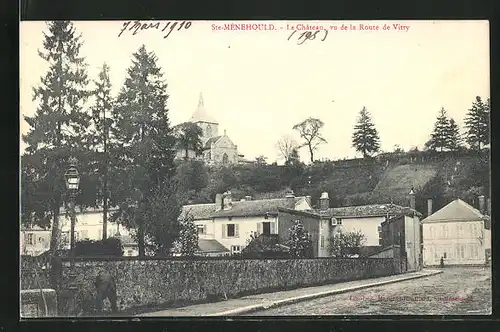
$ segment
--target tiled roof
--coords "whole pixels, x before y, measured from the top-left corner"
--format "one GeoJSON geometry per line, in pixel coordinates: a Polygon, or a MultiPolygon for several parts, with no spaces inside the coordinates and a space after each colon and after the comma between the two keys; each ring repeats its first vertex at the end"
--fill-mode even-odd
{"type": "Polygon", "coordinates": [[[423,223],[437,222],[448,221],[469,221],[484,220],[488,220],[489,218],[481,213],[481,212],[459,198],[450,203],[423,220],[423,223]]]}
{"type": "Polygon", "coordinates": [[[216,240],[210,239],[198,239],[198,246],[201,251],[207,253],[224,252],[228,252],[230,251],[226,248],[216,240]]]}
{"type": "MultiPolygon", "coordinates": [[[[353,206],[330,208],[325,210],[315,209],[303,211],[297,211],[298,214],[303,213],[309,214],[311,216],[319,218],[324,217],[349,218],[364,217],[380,217],[389,215],[393,216],[398,215],[413,215],[422,216],[419,212],[408,207],[404,207],[393,204],[374,204],[372,205],[353,206]]],[[[291,212],[291,210],[285,209],[285,211],[291,212]]]]}
{"type": "Polygon", "coordinates": [[[318,214],[327,216],[336,217],[371,217],[391,215],[412,215],[423,216],[419,212],[413,209],[393,204],[374,204],[370,205],[353,206],[330,208],[326,210],[313,210],[318,214]]]}
{"type": "Polygon", "coordinates": [[[215,203],[210,203],[208,204],[201,204],[185,205],[182,207],[182,211],[180,217],[180,218],[184,217],[186,213],[190,213],[193,216],[194,220],[198,220],[211,219],[211,215],[215,210],[215,203]]]}
{"type": "Polygon", "coordinates": [[[216,137],[212,137],[208,139],[205,143],[205,148],[210,148],[212,143],[214,143],[219,140],[222,136],[214,136],[216,137]]]}
{"type": "MultiPolygon", "coordinates": [[[[274,214],[278,214],[278,208],[292,208],[295,206],[289,206],[287,198],[281,198],[277,199],[258,200],[238,201],[233,201],[231,209],[226,210],[214,211],[210,217],[235,217],[258,216],[264,215],[267,213],[274,214]]],[[[295,204],[305,197],[294,197],[294,203],[295,204]]]]}

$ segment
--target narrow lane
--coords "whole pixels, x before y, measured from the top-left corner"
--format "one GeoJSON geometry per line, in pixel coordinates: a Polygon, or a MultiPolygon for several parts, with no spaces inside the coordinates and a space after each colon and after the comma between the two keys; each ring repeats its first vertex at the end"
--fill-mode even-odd
{"type": "Polygon", "coordinates": [[[443,315],[491,315],[492,302],[491,281],[491,267],[480,268],[445,268],[443,274],[381,286],[312,300],[253,313],[246,315],[253,316],[310,315],[443,315]]]}

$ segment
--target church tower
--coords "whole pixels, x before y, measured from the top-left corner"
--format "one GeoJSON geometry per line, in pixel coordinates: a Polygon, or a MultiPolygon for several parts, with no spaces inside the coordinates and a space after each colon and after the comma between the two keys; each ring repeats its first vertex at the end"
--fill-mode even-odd
{"type": "Polygon", "coordinates": [[[219,128],[218,129],[219,123],[212,117],[208,114],[205,108],[202,93],[200,93],[199,102],[198,106],[196,110],[189,121],[197,124],[201,128],[203,132],[202,141],[205,143],[209,138],[214,137],[220,135],[218,134],[219,128]]]}

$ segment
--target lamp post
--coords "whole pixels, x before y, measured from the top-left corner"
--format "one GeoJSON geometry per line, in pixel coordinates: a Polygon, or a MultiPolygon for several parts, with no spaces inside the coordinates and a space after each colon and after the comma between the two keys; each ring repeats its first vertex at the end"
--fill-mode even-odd
{"type": "Polygon", "coordinates": [[[70,200],[71,228],[70,233],[70,241],[71,255],[73,259],[74,257],[75,233],[76,215],[75,206],[75,202],[76,194],[79,188],[80,176],[76,167],[72,165],[65,173],[66,187],[68,191],[70,200]]]}

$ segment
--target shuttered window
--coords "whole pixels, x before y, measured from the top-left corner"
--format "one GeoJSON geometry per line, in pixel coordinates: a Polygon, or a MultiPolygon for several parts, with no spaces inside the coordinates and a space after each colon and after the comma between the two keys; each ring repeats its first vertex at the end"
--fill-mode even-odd
{"type": "Polygon", "coordinates": [[[275,222],[271,222],[270,225],[270,232],[271,234],[275,234],[277,233],[276,230],[276,224],[275,222]]]}

